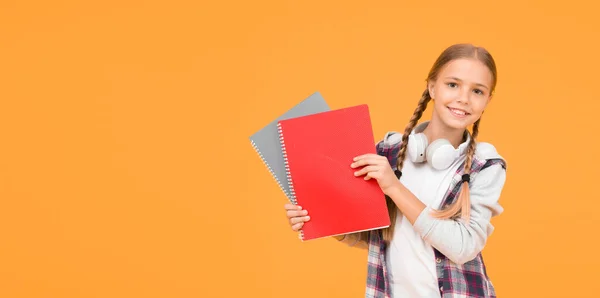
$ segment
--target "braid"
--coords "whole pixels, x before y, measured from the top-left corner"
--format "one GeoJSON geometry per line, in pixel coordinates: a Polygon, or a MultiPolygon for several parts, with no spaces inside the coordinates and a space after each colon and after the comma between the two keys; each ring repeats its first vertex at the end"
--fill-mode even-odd
{"type": "Polygon", "coordinates": [[[468,146],[466,159],[464,172],[467,174],[471,172],[471,168],[473,157],[476,147],[476,142],[475,140],[478,134],[479,126],[481,119],[480,117],[473,125],[472,134],[471,139],[468,146]]]}
{"type": "MultiPolygon", "coordinates": [[[[461,186],[460,192],[458,195],[458,199],[446,209],[434,212],[434,217],[441,218],[452,218],[459,215],[468,222],[470,218],[470,201],[469,182],[463,182],[461,186]]],[[[464,169],[464,174],[470,174],[473,158],[476,148],[476,138],[478,135],[481,118],[473,124],[472,134],[468,145],[464,169]]]]}
{"type": "MultiPolygon", "coordinates": [[[[405,128],[402,139],[397,159],[397,169],[401,171],[406,154],[406,150],[409,136],[412,131],[421,117],[423,113],[426,108],[428,103],[431,99],[428,88],[426,88],[422,95],[414,112],[409,122],[405,128]]],[[[386,201],[390,218],[390,227],[383,229],[383,237],[385,241],[389,242],[392,237],[395,224],[396,216],[398,211],[396,206],[392,199],[386,196],[386,201]]]]}
{"type": "Polygon", "coordinates": [[[406,154],[406,150],[409,136],[412,131],[421,117],[428,103],[431,99],[428,89],[425,89],[419,102],[409,122],[405,128],[402,138],[402,142],[400,146],[397,162],[398,170],[402,170],[404,159],[406,154]]]}

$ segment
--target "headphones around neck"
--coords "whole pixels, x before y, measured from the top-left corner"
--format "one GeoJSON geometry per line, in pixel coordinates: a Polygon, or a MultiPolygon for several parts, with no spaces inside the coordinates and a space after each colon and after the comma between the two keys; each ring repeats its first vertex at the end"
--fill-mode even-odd
{"type": "Polygon", "coordinates": [[[421,163],[425,161],[434,168],[438,170],[448,169],[460,155],[460,146],[457,150],[447,139],[438,139],[430,144],[427,137],[424,133],[409,134],[407,149],[407,154],[411,161],[415,163],[421,163]]]}

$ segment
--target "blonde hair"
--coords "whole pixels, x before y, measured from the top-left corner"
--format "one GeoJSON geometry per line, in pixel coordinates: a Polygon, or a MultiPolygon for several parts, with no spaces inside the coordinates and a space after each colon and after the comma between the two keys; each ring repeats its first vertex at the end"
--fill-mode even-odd
{"type": "MultiPolygon", "coordinates": [[[[456,59],[465,58],[472,58],[477,59],[486,65],[492,73],[493,79],[491,90],[493,93],[497,80],[497,72],[494,60],[489,52],[483,48],[468,44],[456,44],[449,47],[442,52],[435,62],[430,71],[427,78],[427,83],[436,80],[439,73],[444,66],[449,62],[456,59]]],[[[452,204],[441,210],[434,210],[432,215],[437,218],[445,219],[458,217],[459,216],[468,221],[470,217],[470,205],[469,180],[462,183],[458,197],[452,204]]],[[[398,170],[402,170],[406,153],[408,138],[421,117],[431,99],[428,88],[426,88],[421,97],[413,114],[404,130],[397,158],[397,166],[398,170]]],[[[466,154],[466,160],[464,164],[464,174],[470,174],[474,154],[476,147],[476,139],[479,131],[480,117],[473,125],[471,137],[468,146],[466,154]]],[[[382,231],[384,240],[388,242],[392,239],[398,209],[392,199],[387,196],[386,201],[391,222],[390,227],[386,228],[382,231]]]]}

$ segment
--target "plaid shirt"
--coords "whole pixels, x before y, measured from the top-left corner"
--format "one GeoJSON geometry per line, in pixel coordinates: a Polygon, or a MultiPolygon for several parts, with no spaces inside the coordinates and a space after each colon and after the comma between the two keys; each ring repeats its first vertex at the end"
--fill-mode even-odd
{"type": "MultiPolygon", "coordinates": [[[[462,265],[456,264],[434,248],[436,259],[436,268],[441,298],[496,298],[494,287],[488,277],[481,252],[472,260],[462,265]]],[[[381,230],[374,230],[369,232],[368,249],[368,262],[366,298],[391,298],[391,292],[386,265],[386,244],[383,240],[381,230]]],[[[377,154],[387,157],[393,169],[396,169],[396,160],[400,144],[387,145],[382,141],[377,144],[377,154]]],[[[456,171],[454,179],[455,184],[449,188],[442,205],[445,206],[453,202],[459,191],[462,183],[461,178],[464,171],[464,163],[456,171]]],[[[475,177],[478,172],[487,167],[499,163],[505,168],[507,164],[501,159],[495,159],[483,160],[474,155],[471,170],[471,178],[475,177]]]]}

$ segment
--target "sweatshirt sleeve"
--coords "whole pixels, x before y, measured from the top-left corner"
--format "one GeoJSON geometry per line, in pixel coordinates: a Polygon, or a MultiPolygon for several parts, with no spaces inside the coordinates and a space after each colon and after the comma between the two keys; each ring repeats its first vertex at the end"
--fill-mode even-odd
{"type": "Polygon", "coordinates": [[[474,178],[470,187],[470,195],[471,207],[470,220],[468,224],[463,218],[453,219],[438,219],[431,216],[432,208],[426,207],[417,218],[414,224],[415,229],[423,239],[455,263],[463,264],[474,259],[484,247],[488,238],[492,233],[494,228],[490,221],[493,216],[497,216],[503,212],[503,208],[498,202],[500,196],[506,180],[506,170],[499,164],[494,164],[480,171],[474,178]]]}

